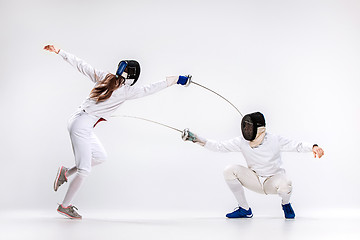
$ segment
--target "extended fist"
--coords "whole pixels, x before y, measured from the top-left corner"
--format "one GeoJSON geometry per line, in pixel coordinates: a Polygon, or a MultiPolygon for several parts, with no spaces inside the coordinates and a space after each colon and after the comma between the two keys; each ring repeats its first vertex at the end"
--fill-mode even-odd
{"type": "Polygon", "coordinates": [[[60,49],[58,49],[52,45],[46,45],[44,48],[44,50],[46,50],[50,52],[53,52],[57,54],[59,53],[60,49]]]}
{"type": "Polygon", "coordinates": [[[319,159],[320,158],[324,155],[324,153],[323,149],[317,146],[314,146],[312,150],[314,155],[314,157],[315,159],[317,155],[319,159]]]}
{"type": "Polygon", "coordinates": [[[202,146],[204,146],[206,143],[206,139],[203,138],[191,132],[189,132],[191,131],[187,128],[182,131],[182,139],[185,141],[192,141],[192,142],[200,144],[202,146]]]}
{"type": "Polygon", "coordinates": [[[196,142],[197,138],[196,135],[191,132],[190,132],[188,128],[187,128],[183,130],[182,135],[182,139],[185,141],[189,141],[196,142]]]}
{"type": "Polygon", "coordinates": [[[177,84],[182,84],[180,85],[188,86],[191,82],[192,75],[191,77],[191,75],[188,75],[184,76],[179,76],[179,80],[178,78],[177,84]]]}
{"type": "Polygon", "coordinates": [[[191,81],[191,77],[193,76],[189,75],[183,76],[179,75],[181,76],[170,76],[166,77],[167,85],[170,86],[174,85],[175,84],[179,84],[184,86],[188,86],[189,85],[191,81]]]}

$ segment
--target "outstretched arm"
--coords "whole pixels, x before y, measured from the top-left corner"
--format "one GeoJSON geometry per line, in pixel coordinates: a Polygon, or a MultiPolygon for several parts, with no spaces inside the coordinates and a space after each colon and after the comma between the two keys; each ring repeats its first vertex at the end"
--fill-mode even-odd
{"type": "Polygon", "coordinates": [[[212,151],[219,152],[241,152],[241,146],[240,148],[241,143],[241,139],[238,137],[229,140],[223,141],[219,141],[209,140],[202,137],[194,133],[189,131],[189,129],[185,129],[182,133],[182,139],[185,141],[191,141],[205,147],[206,148],[212,151]]]}
{"type": "Polygon", "coordinates": [[[314,155],[314,157],[318,156],[320,159],[324,154],[324,152],[322,148],[318,147],[317,143],[313,145],[309,143],[305,142],[299,142],[285,137],[279,136],[278,137],[279,142],[281,149],[281,151],[289,151],[306,152],[310,152],[312,151],[314,155]]]}
{"type": "Polygon", "coordinates": [[[136,86],[130,87],[127,93],[127,99],[134,99],[147,96],[155,93],[166,88],[171,86],[175,84],[185,85],[187,81],[180,81],[189,78],[186,76],[168,76],[170,77],[166,77],[166,80],[150,84],[143,86],[136,86]]]}
{"type": "Polygon", "coordinates": [[[96,69],[92,67],[92,66],[81,59],[61,49],[59,49],[52,45],[45,45],[44,50],[58,54],[63,57],[64,60],[74,67],[81,73],[88,77],[95,83],[98,81],[100,81],[105,78],[106,74],[108,74],[107,72],[96,69]]]}

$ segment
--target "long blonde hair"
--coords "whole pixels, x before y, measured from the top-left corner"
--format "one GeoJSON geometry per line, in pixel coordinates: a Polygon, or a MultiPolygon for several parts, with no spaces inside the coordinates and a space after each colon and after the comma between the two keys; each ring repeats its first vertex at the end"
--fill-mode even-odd
{"type": "Polygon", "coordinates": [[[113,92],[121,86],[124,82],[124,78],[121,76],[117,76],[113,74],[110,73],[106,75],[106,77],[102,80],[101,80],[97,86],[93,88],[90,94],[90,98],[95,99],[97,103],[98,102],[104,101],[109,98],[110,98],[113,92]]]}

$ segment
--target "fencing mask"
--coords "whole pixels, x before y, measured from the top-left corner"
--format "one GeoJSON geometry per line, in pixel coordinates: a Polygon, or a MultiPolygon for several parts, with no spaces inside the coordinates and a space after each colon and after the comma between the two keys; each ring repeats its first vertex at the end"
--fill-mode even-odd
{"type": "Polygon", "coordinates": [[[255,112],[255,113],[248,114],[244,116],[241,122],[241,129],[243,136],[246,140],[251,141],[255,139],[257,134],[257,128],[260,127],[265,127],[265,119],[263,114],[259,112],[255,112]]]}
{"type": "Polygon", "coordinates": [[[118,64],[118,68],[116,74],[118,77],[120,76],[124,77],[125,81],[125,83],[130,85],[130,86],[134,85],[137,80],[138,80],[140,73],[140,65],[137,61],[133,60],[123,60],[118,64]]]}

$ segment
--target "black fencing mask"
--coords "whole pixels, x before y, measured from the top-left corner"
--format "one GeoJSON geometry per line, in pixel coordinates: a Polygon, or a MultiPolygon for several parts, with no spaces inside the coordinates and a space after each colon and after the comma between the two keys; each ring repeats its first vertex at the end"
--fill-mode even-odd
{"type": "Polygon", "coordinates": [[[123,60],[118,64],[118,68],[116,74],[117,76],[121,76],[124,77],[125,80],[130,79],[128,80],[132,80],[129,84],[129,85],[133,86],[138,79],[140,74],[140,65],[137,61],[133,60],[123,60]]]}
{"type": "Polygon", "coordinates": [[[251,141],[255,139],[257,134],[257,128],[260,127],[265,127],[265,119],[263,114],[259,112],[255,112],[255,113],[248,114],[244,116],[241,122],[241,129],[243,136],[246,140],[251,141]]]}

